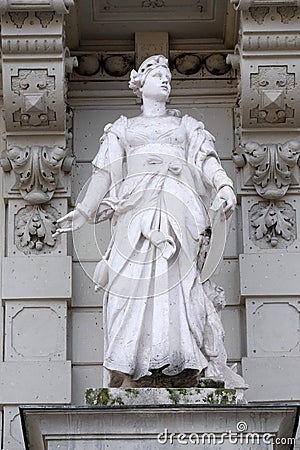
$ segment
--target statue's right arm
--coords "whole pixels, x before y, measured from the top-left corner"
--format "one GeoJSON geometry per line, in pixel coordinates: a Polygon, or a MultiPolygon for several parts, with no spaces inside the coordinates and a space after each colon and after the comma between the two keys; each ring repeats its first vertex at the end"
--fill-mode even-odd
{"type": "Polygon", "coordinates": [[[76,208],[57,221],[59,227],[53,236],[56,236],[62,233],[70,231],[74,231],[82,227],[84,224],[92,219],[101,201],[108,191],[111,181],[109,172],[103,169],[94,168],[86,194],[82,202],[77,204],[76,208]]]}

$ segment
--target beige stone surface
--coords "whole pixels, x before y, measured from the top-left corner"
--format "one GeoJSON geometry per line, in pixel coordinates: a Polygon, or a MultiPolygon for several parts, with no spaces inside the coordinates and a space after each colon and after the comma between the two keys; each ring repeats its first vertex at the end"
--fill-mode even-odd
{"type": "Polygon", "coordinates": [[[103,335],[102,312],[101,310],[97,309],[80,308],[80,309],[71,310],[71,326],[72,330],[71,345],[71,357],[73,363],[78,363],[89,362],[98,363],[103,361],[103,335]]]}
{"type": "Polygon", "coordinates": [[[3,445],[3,449],[8,450],[24,450],[24,440],[21,425],[19,408],[16,406],[5,406],[3,411],[4,417],[4,424],[3,445]]]}
{"type": "Polygon", "coordinates": [[[244,342],[245,337],[244,320],[241,310],[239,306],[227,306],[222,312],[222,322],[224,327],[225,335],[225,347],[227,351],[228,359],[230,361],[236,361],[241,359],[245,355],[244,342]]]}
{"type": "Polygon", "coordinates": [[[245,396],[248,401],[254,401],[258,402],[263,401],[299,401],[300,395],[300,385],[299,381],[300,365],[300,357],[274,357],[247,357],[242,360],[243,375],[246,381],[249,385],[249,389],[246,391],[245,396]]]}
{"type": "Polygon", "coordinates": [[[240,255],[240,277],[241,295],[246,296],[282,296],[299,295],[300,264],[299,263],[299,253],[286,253],[280,252],[273,253],[267,252],[263,254],[244,254],[240,255]]]}
{"type": "Polygon", "coordinates": [[[71,257],[56,256],[47,257],[46,255],[40,257],[34,256],[12,257],[7,257],[3,259],[3,273],[2,296],[5,299],[18,299],[27,298],[31,299],[50,298],[71,298],[71,257]]]}
{"type": "Polygon", "coordinates": [[[101,364],[79,365],[73,364],[72,369],[72,404],[77,405],[85,405],[85,393],[86,389],[91,388],[95,388],[98,386],[102,385],[103,375],[103,368],[101,364]]]}
{"type": "Polygon", "coordinates": [[[68,360],[63,362],[57,361],[21,361],[19,362],[4,362],[0,363],[0,404],[7,404],[11,405],[28,404],[32,403],[37,404],[62,404],[71,402],[71,364],[68,360]]]}
{"type": "Polygon", "coordinates": [[[96,266],[96,262],[74,262],[72,266],[72,281],[73,285],[72,289],[73,293],[72,300],[72,307],[98,307],[102,306],[103,291],[95,292],[94,285],[92,278],[96,266]]]}

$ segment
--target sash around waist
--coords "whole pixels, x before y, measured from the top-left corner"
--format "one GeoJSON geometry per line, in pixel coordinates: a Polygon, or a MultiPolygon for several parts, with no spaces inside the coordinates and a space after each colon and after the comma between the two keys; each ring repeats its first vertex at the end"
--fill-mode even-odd
{"type": "Polygon", "coordinates": [[[164,173],[171,172],[176,175],[179,175],[181,172],[183,167],[187,165],[186,160],[182,158],[168,154],[146,153],[137,153],[127,157],[127,167],[128,175],[133,175],[143,173],[155,172],[164,173]]]}

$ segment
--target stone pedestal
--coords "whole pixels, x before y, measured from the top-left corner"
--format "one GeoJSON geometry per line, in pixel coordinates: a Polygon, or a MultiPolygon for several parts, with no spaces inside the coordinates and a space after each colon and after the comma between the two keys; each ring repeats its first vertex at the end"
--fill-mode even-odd
{"type": "Polygon", "coordinates": [[[254,450],[284,449],[292,448],[298,412],[297,404],[284,405],[259,404],[255,405],[193,405],[133,406],[73,407],[21,407],[21,414],[26,448],[32,450],[100,450],[142,450],[156,450],[162,447],[175,449],[188,448],[239,450],[247,448],[254,450]]]}

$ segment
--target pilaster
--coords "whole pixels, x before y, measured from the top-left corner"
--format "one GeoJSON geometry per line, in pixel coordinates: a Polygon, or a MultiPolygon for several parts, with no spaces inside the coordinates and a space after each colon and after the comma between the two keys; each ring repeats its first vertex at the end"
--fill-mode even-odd
{"type": "Polygon", "coordinates": [[[300,88],[300,43],[299,32],[300,2],[294,1],[231,0],[236,9],[240,11],[240,36],[236,52],[228,58],[240,73],[239,92],[236,113],[236,137],[237,145],[232,156],[238,170],[238,184],[237,188],[241,206],[243,226],[243,248],[240,257],[240,272],[241,294],[245,302],[247,327],[247,356],[243,361],[243,373],[250,386],[248,400],[299,400],[300,394],[296,374],[300,369],[299,346],[299,310],[300,296],[298,267],[300,257],[299,246],[300,158],[300,110],[299,106],[300,88]]]}
{"type": "Polygon", "coordinates": [[[73,160],[72,152],[71,113],[66,104],[67,76],[77,59],[70,57],[64,41],[64,18],[74,0],[0,0],[2,51],[3,105],[4,120],[3,133],[3,146],[1,158],[5,223],[5,240],[2,255],[2,289],[4,353],[0,363],[1,382],[0,399],[4,412],[4,449],[24,449],[19,437],[19,419],[16,407],[19,403],[40,404],[62,404],[71,402],[71,367],[67,353],[67,304],[71,296],[71,259],[67,254],[66,236],[53,238],[57,219],[67,212],[70,195],[70,172],[73,160]]]}

